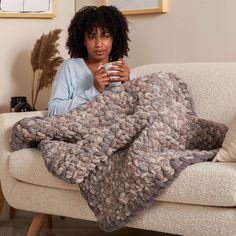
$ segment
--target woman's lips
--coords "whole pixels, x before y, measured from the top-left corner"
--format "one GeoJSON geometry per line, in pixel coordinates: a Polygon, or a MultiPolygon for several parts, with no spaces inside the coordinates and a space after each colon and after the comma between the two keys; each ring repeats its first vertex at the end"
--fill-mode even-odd
{"type": "Polygon", "coordinates": [[[105,52],[103,51],[95,51],[95,54],[99,56],[103,55],[105,52]]]}

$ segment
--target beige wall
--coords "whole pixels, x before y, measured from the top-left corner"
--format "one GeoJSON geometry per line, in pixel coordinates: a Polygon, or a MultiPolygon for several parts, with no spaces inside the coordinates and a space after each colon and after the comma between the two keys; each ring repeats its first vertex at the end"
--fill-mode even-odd
{"type": "MultiPolygon", "coordinates": [[[[235,28],[236,16],[235,12],[236,6],[236,1],[234,0],[168,0],[169,9],[168,13],[159,15],[160,14],[128,16],[130,24],[130,37],[132,41],[130,45],[129,63],[131,67],[145,64],[163,62],[196,62],[209,61],[213,62],[218,61],[236,61],[236,26],[235,28]]],[[[83,1],[79,0],[77,8],[87,4],[102,4],[103,0],[97,0],[83,1]]]]}
{"type": "MultiPolygon", "coordinates": [[[[0,80],[0,86],[1,90],[0,95],[0,112],[9,112],[9,102],[11,96],[18,96],[20,95],[28,97],[28,101],[31,101],[30,95],[31,93],[31,77],[32,77],[29,59],[30,59],[30,52],[36,39],[40,37],[42,33],[46,33],[55,28],[61,28],[67,30],[67,27],[75,11],[74,5],[74,1],[70,0],[56,0],[56,18],[50,19],[14,19],[0,18],[0,26],[1,32],[0,43],[0,67],[1,71],[0,80]]],[[[38,109],[46,109],[50,91],[45,89],[39,98],[38,109]]],[[[60,50],[63,57],[68,57],[65,48],[66,32],[62,32],[60,40],[60,50]]]]}
{"type": "MultiPolygon", "coordinates": [[[[130,52],[128,62],[131,68],[135,66],[152,63],[165,62],[235,61],[236,61],[236,32],[235,28],[236,14],[235,15],[236,4],[236,0],[228,0],[224,2],[217,0],[168,0],[169,6],[169,12],[166,14],[160,14],[128,16],[130,24],[130,39],[131,37],[130,52]]],[[[57,17],[53,19],[8,19],[0,18],[1,37],[0,38],[0,63],[1,69],[0,86],[1,90],[0,97],[0,112],[7,112],[9,109],[9,101],[11,96],[26,95],[30,101],[31,74],[31,70],[29,62],[30,52],[36,39],[50,30],[58,27],[66,30],[70,20],[74,13],[74,1],[70,0],[57,0],[57,17]]],[[[38,109],[45,109],[49,96],[49,89],[40,94],[38,109]]],[[[77,0],[77,9],[85,5],[99,5],[103,4],[104,0],[77,0]]],[[[60,40],[60,52],[66,59],[67,53],[64,47],[66,36],[66,32],[64,32],[60,40]]]]}

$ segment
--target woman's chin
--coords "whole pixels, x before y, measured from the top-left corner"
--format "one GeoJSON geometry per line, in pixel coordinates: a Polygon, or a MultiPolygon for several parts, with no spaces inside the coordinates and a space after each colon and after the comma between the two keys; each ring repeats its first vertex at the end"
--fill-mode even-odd
{"type": "Polygon", "coordinates": [[[103,62],[107,62],[109,57],[108,56],[100,55],[102,56],[98,55],[100,56],[97,55],[97,56],[93,58],[97,61],[103,62]]]}

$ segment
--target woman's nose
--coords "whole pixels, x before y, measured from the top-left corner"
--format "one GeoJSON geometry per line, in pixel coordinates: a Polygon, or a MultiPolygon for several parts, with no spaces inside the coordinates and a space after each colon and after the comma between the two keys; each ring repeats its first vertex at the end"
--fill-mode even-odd
{"type": "Polygon", "coordinates": [[[95,42],[95,46],[98,47],[102,46],[102,39],[98,37],[97,37],[95,42]]]}

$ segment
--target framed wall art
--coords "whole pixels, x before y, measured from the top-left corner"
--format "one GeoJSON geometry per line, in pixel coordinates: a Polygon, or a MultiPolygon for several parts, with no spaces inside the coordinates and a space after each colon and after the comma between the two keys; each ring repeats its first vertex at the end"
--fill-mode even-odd
{"type": "Polygon", "coordinates": [[[19,18],[51,18],[55,17],[56,0],[0,0],[0,17],[19,18]]]}
{"type": "Polygon", "coordinates": [[[104,1],[105,5],[111,5],[115,6],[120,10],[121,10],[124,15],[144,14],[157,13],[163,13],[167,12],[167,0],[122,0],[106,0],[104,1]]]}

